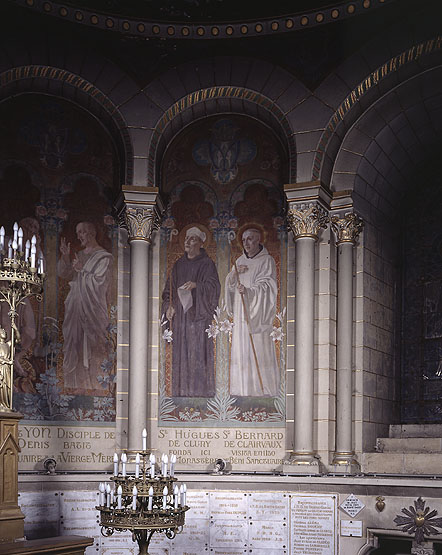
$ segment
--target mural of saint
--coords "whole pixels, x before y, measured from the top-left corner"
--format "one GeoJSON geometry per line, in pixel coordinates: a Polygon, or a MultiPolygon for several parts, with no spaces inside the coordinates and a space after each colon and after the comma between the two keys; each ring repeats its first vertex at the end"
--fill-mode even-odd
{"type": "Polygon", "coordinates": [[[244,252],[237,260],[226,278],[225,286],[227,310],[233,317],[233,323],[230,370],[230,394],[237,396],[277,396],[279,392],[280,378],[274,343],[271,336],[276,311],[277,291],[277,281],[275,261],[261,242],[261,231],[252,227],[245,230],[241,236],[244,252]]]}
{"type": "Polygon", "coordinates": [[[220,284],[216,266],[203,247],[207,234],[194,224],[186,230],[184,245],[184,253],[175,263],[167,280],[162,296],[162,313],[167,319],[173,334],[172,349],[172,395],[176,397],[212,397],[215,393],[214,349],[213,340],[209,338],[205,330],[209,327],[219,300],[220,284]]]}
{"type": "Polygon", "coordinates": [[[106,342],[109,322],[108,305],[108,296],[112,273],[112,254],[105,250],[96,240],[97,233],[94,223],[83,221],[76,226],[76,233],[82,248],[71,261],[71,249],[65,238],[61,238],[60,249],[61,255],[58,262],[57,271],[59,276],[69,280],[70,289],[65,301],[65,311],[62,329],[64,341],[63,350],[64,357],[63,364],[64,384],[65,388],[97,389],[96,378],[101,363],[106,357],[106,342]]]}

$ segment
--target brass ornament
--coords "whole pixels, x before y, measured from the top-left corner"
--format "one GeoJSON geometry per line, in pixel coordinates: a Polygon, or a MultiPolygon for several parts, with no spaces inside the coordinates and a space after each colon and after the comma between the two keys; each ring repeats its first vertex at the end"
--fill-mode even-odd
{"type": "Polygon", "coordinates": [[[288,211],[287,216],[287,222],[294,235],[295,240],[301,237],[311,237],[317,240],[319,232],[321,228],[326,228],[329,221],[328,213],[317,203],[303,204],[291,206],[288,211]]]}
{"type": "Polygon", "coordinates": [[[382,512],[384,510],[385,506],[385,498],[381,496],[377,496],[376,498],[376,502],[375,506],[378,512],[382,512]]]}
{"type": "Polygon", "coordinates": [[[430,510],[430,508],[425,506],[425,501],[420,497],[414,501],[414,506],[409,506],[409,509],[402,508],[401,512],[407,516],[397,515],[394,521],[397,526],[401,527],[401,530],[411,535],[414,534],[417,544],[421,544],[424,540],[424,536],[434,535],[438,535],[442,533],[436,528],[442,528],[442,518],[435,518],[438,513],[437,510],[430,510]]]}
{"type": "Polygon", "coordinates": [[[356,213],[346,213],[343,217],[336,215],[332,216],[330,220],[332,229],[336,235],[338,245],[345,242],[354,243],[356,240],[363,227],[363,221],[356,213]]]}

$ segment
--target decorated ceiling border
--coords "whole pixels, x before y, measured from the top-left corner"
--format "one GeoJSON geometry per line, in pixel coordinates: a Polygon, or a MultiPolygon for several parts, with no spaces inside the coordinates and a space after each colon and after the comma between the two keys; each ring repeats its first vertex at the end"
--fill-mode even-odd
{"type": "Polygon", "coordinates": [[[356,86],[339,106],[329,121],[321,136],[313,165],[313,179],[319,179],[325,153],[331,137],[340,123],[344,121],[347,115],[363,96],[373,89],[384,79],[391,75],[405,65],[415,62],[424,56],[441,50],[442,44],[442,34],[413,46],[390,59],[373,71],[362,81],[356,86]]]}
{"type": "MultiPolygon", "coordinates": [[[[36,79],[46,79],[52,81],[58,81],[70,85],[74,88],[92,97],[108,114],[114,123],[120,134],[120,138],[125,150],[126,179],[127,183],[131,183],[133,176],[133,151],[131,139],[124,119],[116,106],[105,94],[92,84],[80,76],[63,69],[44,65],[27,65],[6,70],[0,74],[0,99],[2,95],[1,90],[8,85],[17,81],[29,80],[32,90],[32,85],[36,79]]],[[[69,96],[63,96],[64,99],[70,100],[69,96]]],[[[86,110],[90,111],[89,107],[83,106],[86,110]]]]}
{"type": "Polygon", "coordinates": [[[290,179],[296,177],[296,148],[294,136],[290,125],[284,114],[276,104],[269,98],[255,91],[241,87],[233,86],[216,86],[195,91],[187,95],[174,103],[163,115],[158,121],[154,129],[149,149],[148,158],[148,186],[154,186],[155,182],[155,168],[157,155],[157,151],[160,140],[166,128],[174,118],[178,117],[181,113],[198,103],[220,99],[228,99],[246,101],[256,104],[260,106],[272,114],[281,127],[287,142],[285,146],[288,150],[288,156],[290,179]]]}
{"type": "Polygon", "coordinates": [[[252,36],[272,35],[290,32],[343,20],[383,6],[396,0],[361,0],[341,2],[332,6],[320,9],[272,18],[220,23],[191,23],[150,21],[146,19],[127,18],[81,8],[76,8],[55,0],[8,0],[11,2],[42,13],[79,24],[142,38],[197,39],[225,39],[252,36]]]}

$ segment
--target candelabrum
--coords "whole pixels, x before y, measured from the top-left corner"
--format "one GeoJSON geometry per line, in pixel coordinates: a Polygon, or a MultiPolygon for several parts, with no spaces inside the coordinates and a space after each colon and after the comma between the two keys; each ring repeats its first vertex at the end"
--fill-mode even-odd
{"type": "Polygon", "coordinates": [[[35,296],[38,301],[42,300],[43,285],[45,277],[42,253],[37,259],[37,240],[35,235],[24,243],[24,236],[23,231],[16,222],[13,227],[13,235],[6,244],[5,230],[3,225],[0,229],[0,302],[5,302],[9,309],[8,313],[11,323],[11,337],[7,340],[7,331],[0,326],[0,412],[12,412],[13,372],[13,368],[16,343],[20,342],[20,335],[16,322],[20,305],[23,305],[28,297],[35,296]]]}
{"type": "Polygon", "coordinates": [[[137,451],[124,451],[121,456],[121,472],[117,453],[114,457],[114,474],[110,479],[113,484],[99,483],[99,504],[101,532],[105,536],[110,536],[116,531],[132,531],[132,541],[137,541],[140,555],[148,555],[148,547],[154,532],[164,533],[169,539],[173,539],[182,529],[185,522],[185,512],[190,508],[186,506],[186,487],[184,483],[178,488],[177,479],[174,475],[174,467],[176,460],[176,456],[172,455],[169,467],[167,454],[162,456],[160,474],[155,472],[156,457],[147,450],[137,451]],[[135,473],[130,475],[127,471],[128,463],[135,461],[135,473]]]}

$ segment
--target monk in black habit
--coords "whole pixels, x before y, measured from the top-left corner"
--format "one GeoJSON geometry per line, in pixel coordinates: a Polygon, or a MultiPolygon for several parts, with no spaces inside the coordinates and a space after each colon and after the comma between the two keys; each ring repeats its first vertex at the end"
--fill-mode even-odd
{"type": "Polygon", "coordinates": [[[166,283],[162,296],[163,301],[162,312],[170,322],[170,327],[173,331],[172,352],[172,397],[213,397],[215,393],[214,348],[213,339],[209,337],[205,330],[210,327],[220,294],[220,284],[216,266],[202,247],[207,235],[197,227],[192,227],[187,230],[184,245],[184,254],[174,265],[166,283]]]}

